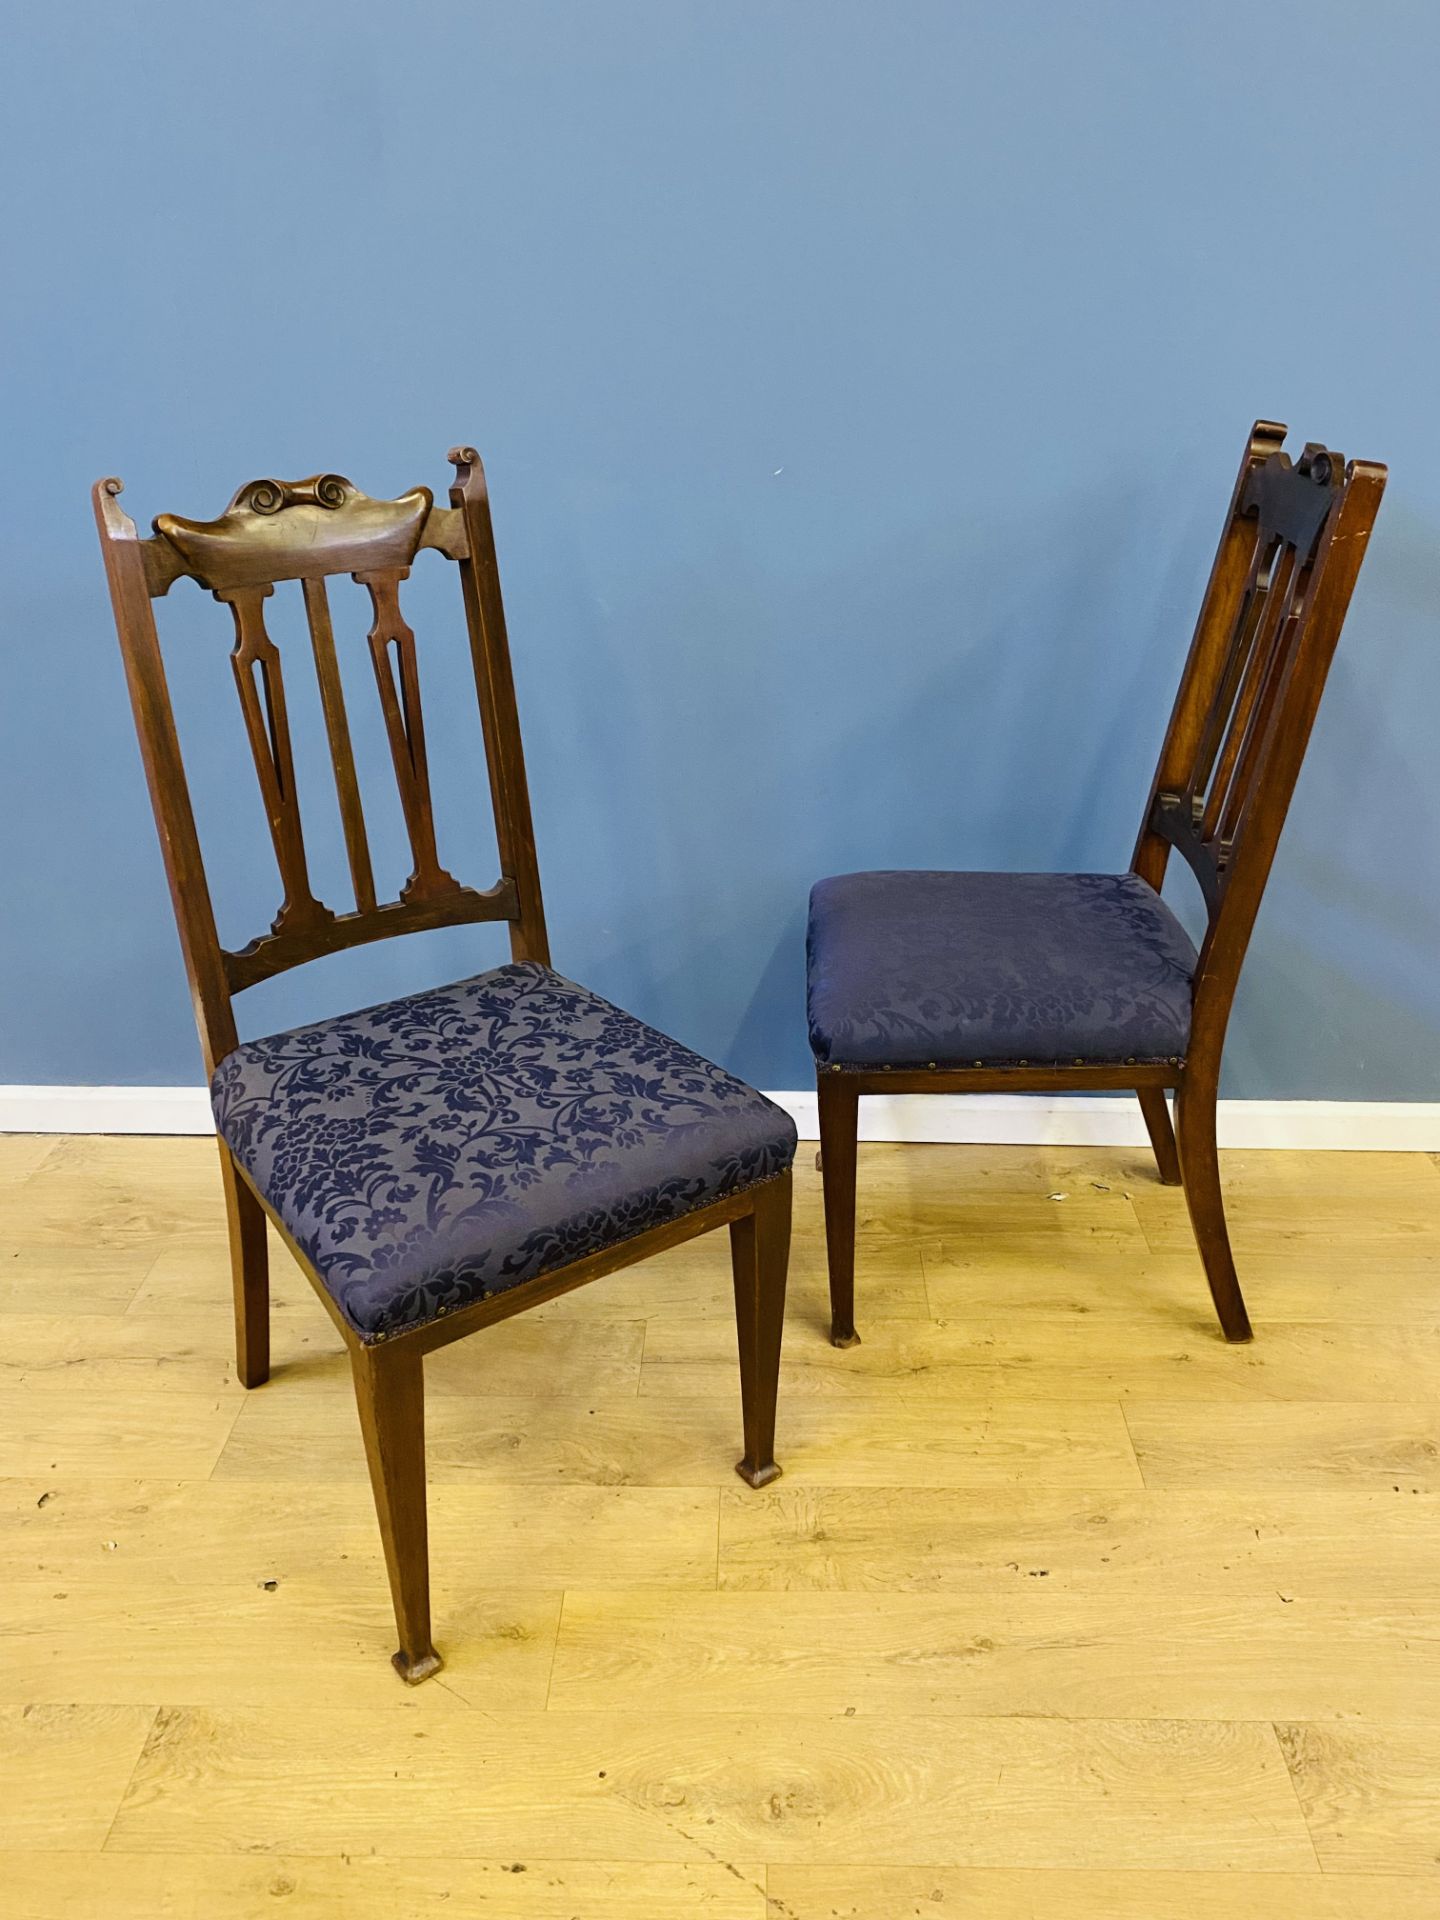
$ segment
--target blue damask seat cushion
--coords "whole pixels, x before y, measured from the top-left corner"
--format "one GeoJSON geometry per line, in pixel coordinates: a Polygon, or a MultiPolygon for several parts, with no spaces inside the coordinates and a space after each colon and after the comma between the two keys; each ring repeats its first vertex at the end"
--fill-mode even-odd
{"type": "Polygon", "coordinates": [[[218,1131],[314,1267],[350,1324],[368,1341],[410,1328],[646,1231],[788,1169],[795,1151],[795,1126],[782,1110],[715,1065],[542,965],[518,962],[452,985],[242,1045],[221,1063],[211,1086],[218,1131]]]}
{"type": "Polygon", "coordinates": [[[821,1066],[904,1068],[1004,1064],[1119,1064],[1182,1058],[1188,1045],[1196,951],[1186,931],[1154,890],[1136,875],[895,871],[857,873],[822,880],[811,893],[808,947],[808,1010],[812,1048],[821,1066]]]}

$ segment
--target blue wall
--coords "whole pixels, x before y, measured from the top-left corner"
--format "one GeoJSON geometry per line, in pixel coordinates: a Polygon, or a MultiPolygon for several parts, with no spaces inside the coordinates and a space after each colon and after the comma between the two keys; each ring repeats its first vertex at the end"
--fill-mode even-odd
{"type": "MultiPolygon", "coordinates": [[[[450,442],[477,441],[490,472],[557,964],[769,1087],[803,1086],[802,907],[812,877],[868,865],[1123,866],[1246,429],[1258,413],[1392,466],[1392,482],[1263,915],[1232,1033],[1229,1093],[1433,1099],[1440,1088],[1440,459],[1438,9],[1428,0],[967,5],[806,0],[548,0],[115,8],[76,0],[7,23],[4,88],[3,561],[1,1081],[170,1083],[198,1079],[198,1056],[86,500],[97,474],[122,473],[132,514],[216,512],[247,477],[338,469],[374,493],[445,483],[450,442]]],[[[243,940],[274,911],[274,881],[225,661],[227,616],[186,583],[162,609],[230,935],[243,940]]],[[[251,996],[249,1032],[489,964],[499,943],[488,929],[333,960],[251,996]]],[[[444,765],[450,863],[488,880],[471,712],[431,639],[432,758],[444,765]]],[[[401,861],[393,798],[370,791],[388,872],[401,861]]],[[[321,871],[342,868],[315,766],[321,871]]],[[[450,614],[427,575],[414,624],[450,614]]]]}

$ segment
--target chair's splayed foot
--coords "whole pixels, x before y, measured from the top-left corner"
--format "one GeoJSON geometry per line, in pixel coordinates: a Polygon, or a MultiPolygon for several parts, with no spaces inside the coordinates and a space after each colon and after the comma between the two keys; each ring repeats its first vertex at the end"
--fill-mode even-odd
{"type": "Polygon", "coordinates": [[[860,1344],[860,1336],[853,1326],[845,1327],[832,1325],[830,1339],[832,1346],[842,1349],[851,1348],[860,1344]]]}
{"type": "Polygon", "coordinates": [[[736,1465],[737,1474],[753,1489],[759,1490],[780,1477],[782,1469],[773,1461],[755,1469],[743,1460],[736,1465]]]}
{"type": "Polygon", "coordinates": [[[392,1663],[400,1677],[409,1685],[417,1685],[430,1678],[441,1669],[444,1660],[432,1649],[426,1654],[413,1658],[398,1650],[392,1657],[392,1663]]]}

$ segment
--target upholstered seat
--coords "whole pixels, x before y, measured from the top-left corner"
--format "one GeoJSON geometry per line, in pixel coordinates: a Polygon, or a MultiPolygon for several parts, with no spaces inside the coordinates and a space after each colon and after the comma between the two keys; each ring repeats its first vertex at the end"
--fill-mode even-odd
{"type": "Polygon", "coordinates": [[[732,1076],[545,966],[519,962],[452,985],[242,1045],[222,1062],[211,1087],[218,1128],[233,1154],[299,1245],[362,1340],[384,1338],[625,1240],[790,1168],[796,1134],[788,1115],[732,1076]]]}
{"type": "Polygon", "coordinates": [[[894,1068],[1123,1063],[1184,1058],[1189,1035],[1196,949],[1177,919],[1152,888],[1136,875],[893,871],[857,873],[823,880],[812,890],[809,927],[808,1003],[811,1044],[821,1067],[894,1068]]]}

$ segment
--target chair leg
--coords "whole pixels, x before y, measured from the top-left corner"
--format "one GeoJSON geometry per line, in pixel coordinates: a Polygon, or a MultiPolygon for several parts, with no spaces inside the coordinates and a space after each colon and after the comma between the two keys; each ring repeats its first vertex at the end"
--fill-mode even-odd
{"type": "Polygon", "coordinates": [[[819,1072],[817,1086],[827,1254],[832,1317],[831,1340],[836,1347],[847,1348],[859,1343],[854,1321],[854,1292],[856,1173],[858,1126],[858,1096],[853,1078],[845,1074],[819,1072]]]}
{"type": "Polygon", "coordinates": [[[1141,1088],[1136,1091],[1157,1164],[1161,1183],[1170,1186],[1183,1184],[1176,1142],[1164,1093],[1161,1088],[1141,1088]]]}
{"type": "Polygon", "coordinates": [[[787,1173],[756,1190],[754,1211],[731,1223],[730,1229],[742,1396],[744,1455],[736,1470],[752,1488],[762,1488],[781,1473],[774,1459],[774,1433],[791,1223],[791,1176],[787,1173]]]}
{"type": "Polygon", "coordinates": [[[268,1259],[266,1218],[263,1209],[238,1172],[228,1148],[220,1141],[219,1150],[228,1224],[236,1334],[237,1369],[241,1385],[251,1389],[268,1381],[270,1364],[268,1259]]]}
{"type": "Polygon", "coordinates": [[[423,1358],[402,1346],[352,1347],[354,1383],[400,1642],[392,1663],[406,1683],[415,1684],[432,1676],[443,1665],[431,1639],[425,1461],[423,1358]]]}
{"type": "Polygon", "coordinates": [[[1175,1112],[1178,1153],[1183,1185],[1193,1228],[1217,1314],[1226,1339],[1236,1343],[1251,1340],[1252,1331],[1233,1262],[1220,1183],[1216,1139],[1216,1086],[1183,1081],[1177,1094],[1175,1112]]]}

